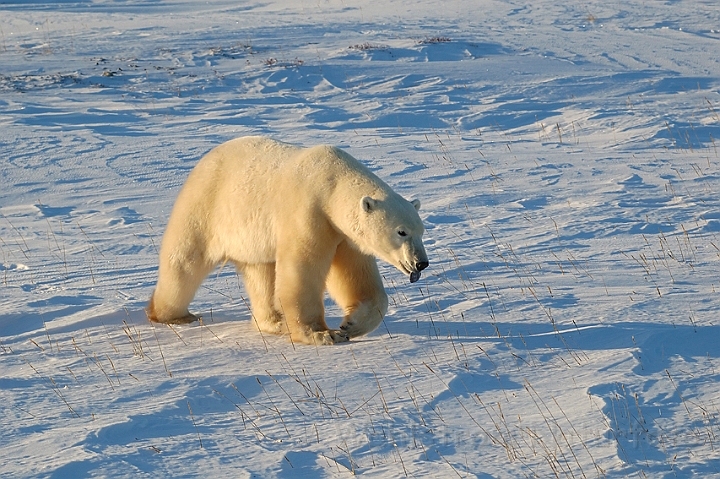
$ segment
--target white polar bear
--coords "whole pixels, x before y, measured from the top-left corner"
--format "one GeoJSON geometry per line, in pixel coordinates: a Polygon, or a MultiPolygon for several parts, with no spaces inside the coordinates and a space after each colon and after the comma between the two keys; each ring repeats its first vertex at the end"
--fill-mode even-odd
{"type": "Polygon", "coordinates": [[[418,214],[419,200],[408,202],[350,155],[333,146],[318,146],[306,149],[260,137],[246,137],[224,143],[204,156],[190,174],[175,203],[161,246],[158,281],[147,310],[149,320],[162,323],[188,323],[197,319],[187,308],[201,283],[216,265],[231,261],[242,275],[250,299],[254,323],[260,331],[278,334],[289,333],[293,342],[309,344],[331,344],[371,332],[379,325],[387,310],[388,301],[374,256],[380,257],[417,281],[429,262],[421,239],[425,229],[418,214]],[[323,296],[325,289],[346,313],[339,330],[329,330],[324,318],[323,296]]]}

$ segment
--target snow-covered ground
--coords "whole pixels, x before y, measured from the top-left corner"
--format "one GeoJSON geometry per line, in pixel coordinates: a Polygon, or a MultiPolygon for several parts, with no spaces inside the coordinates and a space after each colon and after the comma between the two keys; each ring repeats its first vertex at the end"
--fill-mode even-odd
{"type": "MultiPolygon", "coordinates": [[[[579,2],[422,0],[112,1],[0,1],[0,476],[5,477],[400,477],[537,477],[604,478],[720,477],[720,9],[714,1],[579,2]],[[333,347],[293,346],[286,338],[262,336],[252,330],[243,287],[230,267],[217,271],[205,282],[191,308],[206,318],[202,325],[168,327],[149,324],[142,310],[155,284],[158,246],[177,191],[196,161],[215,144],[252,133],[306,145],[334,143],[366,163],[403,196],[421,199],[431,266],[415,285],[387,264],[380,264],[391,299],[390,312],[376,333],[333,347]]],[[[338,309],[328,303],[330,324],[337,324],[338,309]]]]}

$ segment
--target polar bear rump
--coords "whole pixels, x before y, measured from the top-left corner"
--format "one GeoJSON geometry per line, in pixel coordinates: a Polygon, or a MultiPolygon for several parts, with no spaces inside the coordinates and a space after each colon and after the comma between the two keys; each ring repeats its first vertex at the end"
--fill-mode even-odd
{"type": "Polygon", "coordinates": [[[336,147],[326,146],[303,148],[260,137],[246,137],[224,143],[206,154],[191,172],[174,205],[161,245],[157,284],[147,309],[149,320],[162,323],[185,323],[199,319],[188,311],[188,307],[201,283],[217,264],[232,262],[242,276],[251,304],[253,323],[262,333],[289,334],[293,342],[309,344],[332,344],[369,333],[379,325],[387,311],[388,301],[377,266],[376,257],[388,262],[415,281],[429,264],[422,240],[424,228],[419,216],[420,201],[407,201],[354,158],[336,147]],[[345,313],[339,330],[329,329],[325,321],[323,299],[326,290],[345,313]]]}

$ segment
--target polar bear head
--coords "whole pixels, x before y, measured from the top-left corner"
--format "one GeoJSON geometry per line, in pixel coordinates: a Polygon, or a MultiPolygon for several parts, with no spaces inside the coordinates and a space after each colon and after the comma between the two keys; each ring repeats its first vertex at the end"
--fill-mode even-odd
{"type": "Polygon", "coordinates": [[[361,250],[380,258],[391,264],[404,273],[410,275],[410,282],[416,282],[420,277],[422,270],[428,267],[428,258],[422,240],[424,228],[418,213],[420,206],[420,200],[408,201],[396,194],[379,199],[366,196],[361,199],[358,229],[359,236],[358,245],[361,250]]]}

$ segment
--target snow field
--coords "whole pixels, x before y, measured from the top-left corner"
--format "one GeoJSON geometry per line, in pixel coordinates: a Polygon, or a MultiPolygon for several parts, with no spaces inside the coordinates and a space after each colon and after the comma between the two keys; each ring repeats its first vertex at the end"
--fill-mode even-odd
{"type": "MultiPolygon", "coordinates": [[[[720,14],[711,2],[557,4],[549,2],[390,2],[385,8],[365,1],[277,2],[262,3],[10,2],[0,3],[0,255],[0,372],[2,477],[343,477],[718,477],[718,266],[720,259],[718,42],[720,14]],[[241,281],[230,267],[216,271],[203,285],[191,308],[205,317],[201,325],[161,327],[148,323],[142,310],[154,286],[159,242],[175,196],[195,161],[219,142],[251,133],[303,144],[332,143],[347,149],[407,198],[421,198],[431,268],[412,286],[387,264],[380,265],[391,298],[389,314],[376,333],[333,348],[300,347],[253,331],[241,281]]],[[[328,302],[329,323],[338,323],[338,309],[328,302]]]]}

